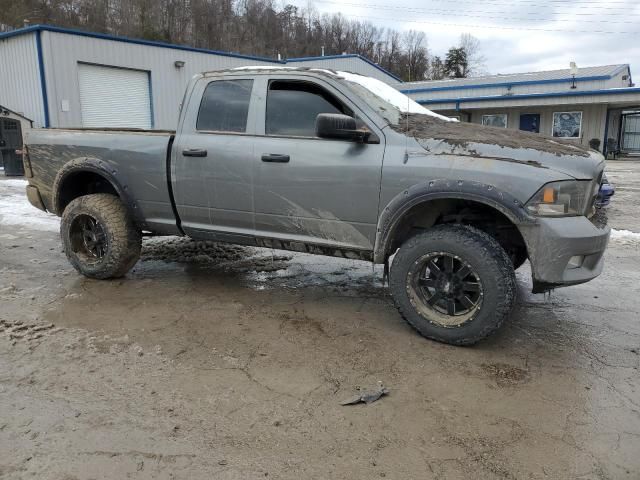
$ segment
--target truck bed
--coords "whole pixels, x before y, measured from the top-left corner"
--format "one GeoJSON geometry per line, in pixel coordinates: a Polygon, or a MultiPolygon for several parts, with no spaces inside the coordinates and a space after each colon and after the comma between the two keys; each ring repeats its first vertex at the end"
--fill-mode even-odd
{"type": "Polygon", "coordinates": [[[77,164],[89,162],[111,176],[110,180],[118,186],[134,207],[138,221],[146,229],[160,233],[179,233],[172,207],[167,165],[169,148],[175,132],[166,130],[116,129],[82,129],[33,129],[27,133],[28,165],[27,174],[30,184],[37,187],[47,210],[60,215],[54,195],[54,186],[77,164]]]}

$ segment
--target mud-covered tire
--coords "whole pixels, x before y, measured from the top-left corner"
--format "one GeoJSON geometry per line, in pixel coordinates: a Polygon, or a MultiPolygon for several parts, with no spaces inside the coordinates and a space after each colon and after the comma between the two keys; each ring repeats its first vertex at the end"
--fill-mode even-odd
{"type": "MultiPolygon", "coordinates": [[[[514,304],[516,295],[516,281],[512,262],[505,251],[495,239],[486,233],[473,227],[458,225],[439,225],[425,232],[412,237],[401,246],[393,261],[390,274],[390,289],[398,310],[405,320],[423,336],[441,342],[454,345],[471,345],[489,336],[500,327],[508,316],[514,304]],[[428,279],[421,279],[416,283],[416,271],[421,260],[431,255],[441,255],[453,257],[462,265],[471,268],[477,283],[473,283],[480,292],[477,294],[478,302],[468,313],[468,319],[458,325],[445,324],[441,319],[452,318],[446,312],[442,313],[433,310],[434,307],[423,301],[429,292],[424,293],[423,287],[417,287],[421,294],[415,294],[416,286],[434,282],[428,279]]],[[[453,295],[447,281],[445,295],[453,295]]]]}
{"type": "Polygon", "coordinates": [[[90,278],[101,279],[116,278],[124,276],[135,264],[139,258],[141,249],[141,232],[135,225],[127,209],[118,197],[110,194],[92,194],[77,198],[70,202],[65,209],[62,215],[60,231],[65,254],[72,265],[78,272],[90,278]],[[104,244],[100,251],[101,256],[92,256],[79,237],[77,222],[88,218],[93,219],[94,223],[100,227],[104,244]]]}

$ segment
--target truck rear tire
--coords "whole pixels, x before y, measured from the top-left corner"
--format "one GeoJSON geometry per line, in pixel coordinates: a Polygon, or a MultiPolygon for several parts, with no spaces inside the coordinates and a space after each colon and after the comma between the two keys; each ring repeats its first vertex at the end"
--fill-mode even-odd
{"type": "Polygon", "coordinates": [[[125,275],[135,264],[139,258],[141,249],[141,232],[135,225],[127,209],[118,197],[110,194],[92,194],[77,198],[69,203],[62,214],[60,232],[65,253],[70,262],[77,271],[88,277],[98,279],[118,278],[125,275]]]}
{"type": "Polygon", "coordinates": [[[434,340],[454,345],[471,345],[488,336],[500,327],[511,311],[516,298],[516,281],[512,262],[502,247],[493,237],[473,227],[458,225],[440,225],[407,240],[400,248],[393,261],[390,277],[390,289],[398,310],[408,323],[422,335],[434,340]]]}

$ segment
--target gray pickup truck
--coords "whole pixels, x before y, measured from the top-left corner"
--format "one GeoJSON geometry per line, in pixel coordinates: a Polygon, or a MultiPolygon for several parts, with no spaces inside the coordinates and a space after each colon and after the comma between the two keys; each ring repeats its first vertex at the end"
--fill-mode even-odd
{"type": "Polygon", "coordinates": [[[401,314],[421,335],[460,346],[474,343],[496,330],[508,316],[516,297],[515,270],[529,258],[535,293],[588,281],[600,274],[610,229],[596,227],[590,220],[605,162],[601,154],[536,134],[462,123],[434,114],[380,81],[347,72],[281,67],[246,67],[200,74],[191,80],[184,96],[177,131],[38,129],[29,132],[24,155],[28,198],[34,206],[61,216],[61,237],[68,260],[82,275],[102,279],[124,276],[139,259],[142,234],[187,235],[193,238],[357,259],[385,265],[391,292],[401,314]]]}

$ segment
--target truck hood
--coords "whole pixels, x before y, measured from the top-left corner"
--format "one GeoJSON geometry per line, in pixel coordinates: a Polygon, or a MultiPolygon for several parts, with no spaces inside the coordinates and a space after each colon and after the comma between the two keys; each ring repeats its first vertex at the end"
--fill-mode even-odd
{"type": "MultiPolygon", "coordinates": [[[[518,163],[537,168],[551,169],[578,179],[594,179],[603,168],[604,158],[600,153],[556,139],[533,133],[460,122],[446,122],[427,115],[410,114],[404,116],[398,124],[391,127],[397,132],[414,138],[423,150],[432,155],[451,155],[518,163]]],[[[408,152],[414,155],[419,152],[408,152]]]]}

